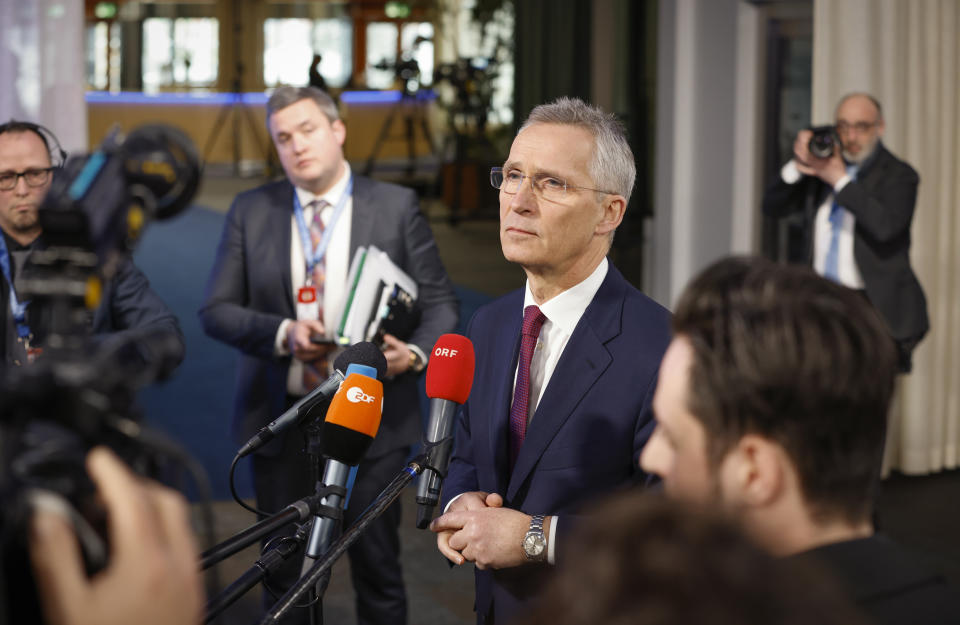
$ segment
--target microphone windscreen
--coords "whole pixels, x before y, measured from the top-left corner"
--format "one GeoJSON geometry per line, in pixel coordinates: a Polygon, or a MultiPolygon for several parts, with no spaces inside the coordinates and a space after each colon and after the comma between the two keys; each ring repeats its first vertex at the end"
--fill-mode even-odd
{"type": "Polygon", "coordinates": [[[463,404],[469,396],[473,381],[475,365],[475,356],[472,342],[466,337],[456,334],[444,334],[437,340],[430,357],[427,369],[426,382],[426,393],[429,398],[450,400],[458,404],[463,404]]]}
{"type": "Polygon", "coordinates": [[[334,368],[344,373],[350,364],[360,364],[376,368],[378,380],[384,378],[387,370],[387,363],[382,351],[372,342],[364,341],[354,344],[347,348],[335,359],[334,368]]]}
{"type": "Polygon", "coordinates": [[[383,394],[382,382],[362,374],[352,373],[345,379],[331,401],[322,429],[322,455],[350,465],[358,464],[376,435],[381,421],[383,394]]]}

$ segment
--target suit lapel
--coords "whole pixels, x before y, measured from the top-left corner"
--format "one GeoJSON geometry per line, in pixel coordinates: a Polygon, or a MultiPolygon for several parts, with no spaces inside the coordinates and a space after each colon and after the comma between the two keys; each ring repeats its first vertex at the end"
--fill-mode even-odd
{"type": "Polygon", "coordinates": [[[620,333],[625,281],[611,264],[600,288],[577,325],[564,350],[530,423],[513,472],[510,478],[506,496],[508,501],[513,499],[559,430],[577,408],[585,395],[613,360],[604,344],[620,333]]]}
{"type": "Polygon", "coordinates": [[[281,186],[276,197],[276,205],[267,207],[264,212],[267,216],[263,225],[264,232],[260,235],[260,241],[266,248],[263,258],[264,262],[270,262],[279,269],[280,279],[288,312],[291,317],[295,317],[291,270],[291,221],[293,213],[293,197],[294,189],[292,185],[288,183],[281,186]]]}
{"type": "Polygon", "coordinates": [[[375,203],[371,189],[366,178],[354,175],[353,199],[349,255],[348,262],[352,261],[358,247],[365,245],[369,245],[372,240],[372,230],[374,222],[375,203]]]}
{"type": "Polygon", "coordinates": [[[495,417],[486,419],[488,424],[489,457],[493,458],[493,468],[495,472],[497,484],[496,492],[505,493],[510,474],[508,452],[509,416],[513,385],[519,349],[524,290],[516,291],[507,308],[509,314],[492,338],[494,343],[490,352],[497,355],[492,361],[511,363],[503,369],[494,368],[494,374],[499,376],[494,382],[494,386],[490,395],[490,403],[486,407],[487,414],[495,417]],[[504,415],[500,419],[494,415],[504,415]]]}

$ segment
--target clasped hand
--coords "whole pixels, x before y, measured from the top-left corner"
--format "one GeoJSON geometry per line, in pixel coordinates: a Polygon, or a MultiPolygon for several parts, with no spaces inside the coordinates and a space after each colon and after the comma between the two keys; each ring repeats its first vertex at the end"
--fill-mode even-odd
{"type": "Polygon", "coordinates": [[[430,529],[436,533],[438,549],[446,558],[459,565],[471,560],[480,570],[505,568],[526,564],[527,560],[522,550],[522,540],[530,525],[531,517],[519,511],[503,507],[503,500],[500,494],[479,492],[464,493],[452,503],[446,512],[431,523],[430,529]]]}

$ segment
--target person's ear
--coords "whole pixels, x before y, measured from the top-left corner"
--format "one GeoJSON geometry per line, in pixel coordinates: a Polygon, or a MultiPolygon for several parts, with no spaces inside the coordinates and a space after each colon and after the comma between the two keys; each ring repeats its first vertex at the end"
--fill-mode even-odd
{"type": "Polygon", "coordinates": [[[606,235],[614,231],[621,223],[625,213],[626,207],[626,201],[624,197],[616,194],[606,194],[601,205],[603,211],[599,222],[596,227],[595,232],[598,235],[606,235]]]}
{"type": "Polygon", "coordinates": [[[342,147],[344,143],[346,135],[346,129],[345,125],[342,120],[336,118],[331,124],[331,129],[335,138],[340,146],[342,147]]]}
{"type": "Polygon", "coordinates": [[[728,456],[728,475],[730,479],[728,486],[735,489],[738,501],[752,507],[764,507],[775,501],[782,493],[785,483],[785,468],[783,464],[785,457],[779,445],[761,436],[755,435],[746,435],[740,439],[734,450],[728,456]]]}

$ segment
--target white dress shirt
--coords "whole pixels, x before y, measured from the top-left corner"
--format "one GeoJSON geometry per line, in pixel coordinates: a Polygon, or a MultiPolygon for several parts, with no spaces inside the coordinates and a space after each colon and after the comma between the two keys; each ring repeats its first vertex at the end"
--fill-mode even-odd
{"type": "MultiPolygon", "coordinates": [[[[854,257],[854,235],[856,219],[853,213],[840,206],[842,219],[838,242],[837,263],[839,282],[847,287],[861,290],[865,288],[863,279],[854,257]]],[[[830,214],[834,198],[852,179],[849,175],[844,175],[833,188],[833,193],[827,195],[823,203],[817,209],[814,220],[813,243],[813,267],[818,274],[824,275],[826,260],[832,236],[832,226],[830,222],[830,214]]],[[[781,170],[782,179],[789,184],[794,184],[799,181],[802,175],[797,168],[795,160],[790,160],[781,170]]]]}
{"type": "MultiPolygon", "coordinates": [[[[339,322],[338,313],[342,309],[350,261],[349,252],[352,223],[352,196],[348,198],[334,227],[325,255],[325,276],[322,302],[323,310],[323,323],[328,337],[334,338],[335,325],[339,322]]],[[[345,173],[325,194],[319,196],[295,186],[295,192],[304,211],[304,219],[308,228],[314,216],[314,208],[309,204],[318,198],[327,202],[321,213],[321,219],[326,227],[333,215],[336,204],[340,201],[351,175],[350,165],[345,162],[345,173]]],[[[291,259],[291,281],[294,310],[298,290],[305,285],[306,264],[302,240],[295,216],[291,216],[291,259]]],[[[290,394],[299,396],[307,393],[302,384],[303,366],[300,360],[292,359],[288,374],[287,389],[290,394]]],[[[289,355],[290,351],[284,345],[287,329],[292,320],[284,320],[279,327],[275,340],[275,353],[281,356],[289,355]]]]}
{"type": "MultiPolygon", "coordinates": [[[[608,268],[608,262],[605,257],[594,271],[583,281],[549,300],[539,307],[546,319],[541,329],[530,365],[530,396],[528,420],[529,424],[567,343],[585,311],[605,278],[608,268]]],[[[525,288],[524,308],[536,304],[528,281],[525,288]]],[[[513,381],[515,388],[517,371],[513,381]]]]}

